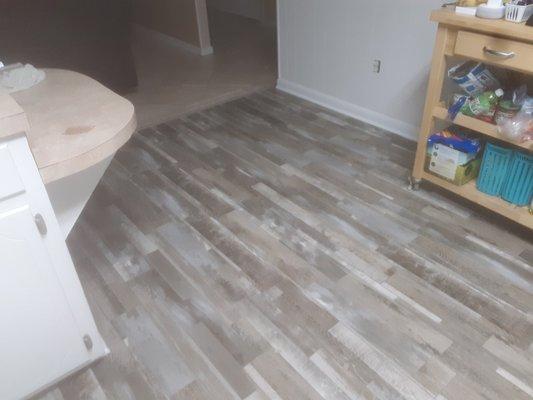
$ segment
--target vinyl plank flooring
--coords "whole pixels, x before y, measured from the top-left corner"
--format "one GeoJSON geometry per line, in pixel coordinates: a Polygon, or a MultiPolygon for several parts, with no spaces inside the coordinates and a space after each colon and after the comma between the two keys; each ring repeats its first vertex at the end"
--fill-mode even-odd
{"type": "Polygon", "coordinates": [[[532,233],[426,186],[416,193],[406,190],[406,178],[414,157],[415,144],[385,131],[275,90],[267,90],[139,131],[116,156],[67,241],[97,323],[112,354],[42,394],[39,400],[58,399],[266,400],[321,399],[485,400],[533,398],[533,248],[532,233]]]}

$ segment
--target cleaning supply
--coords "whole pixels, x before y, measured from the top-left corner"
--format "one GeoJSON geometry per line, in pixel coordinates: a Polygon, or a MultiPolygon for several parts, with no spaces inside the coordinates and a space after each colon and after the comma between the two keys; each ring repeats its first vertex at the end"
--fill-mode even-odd
{"type": "Polygon", "coordinates": [[[494,91],[486,91],[479,95],[473,97],[466,101],[461,110],[462,114],[482,120],[487,122],[492,123],[493,121],[497,106],[501,97],[505,94],[501,88],[494,91]]]}

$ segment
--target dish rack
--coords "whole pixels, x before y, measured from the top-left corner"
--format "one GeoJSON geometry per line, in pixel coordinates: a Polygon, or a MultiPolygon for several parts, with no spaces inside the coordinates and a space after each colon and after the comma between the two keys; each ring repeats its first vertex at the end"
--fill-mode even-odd
{"type": "Polygon", "coordinates": [[[507,4],[505,12],[505,19],[512,22],[519,23],[526,21],[533,13],[533,4],[525,6],[523,5],[517,5],[507,4]]]}

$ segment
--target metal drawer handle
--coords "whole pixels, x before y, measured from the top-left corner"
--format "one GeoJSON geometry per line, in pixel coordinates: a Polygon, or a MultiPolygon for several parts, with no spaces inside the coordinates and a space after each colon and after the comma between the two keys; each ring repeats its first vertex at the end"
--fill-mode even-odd
{"type": "Polygon", "coordinates": [[[483,49],[484,53],[485,53],[492,56],[500,58],[507,59],[513,58],[516,54],[513,52],[506,52],[494,50],[490,49],[485,46],[483,49]]]}
{"type": "Polygon", "coordinates": [[[34,216],[34,220],[38,230],[41,235],[44,236],[47,234],[47,226],[45,221],[42,215],[41,214],[37,214],[34,216]]]}

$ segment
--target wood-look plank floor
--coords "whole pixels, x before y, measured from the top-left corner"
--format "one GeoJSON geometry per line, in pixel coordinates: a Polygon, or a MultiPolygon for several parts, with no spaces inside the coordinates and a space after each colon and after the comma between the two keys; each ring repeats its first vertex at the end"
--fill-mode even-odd
{"type": "Polygon", "coordinates": [[[98,325],[112,352],[108,357],[57,386],[41,399],[251,399],[391,399],[422,400],[533,399],[533,247],[530,233],[427,187],[415,193],[407,190],[406,181],[414,154],[414,144],[371,126],[331,112],[273,89],[139,132],[116,157],[71,236],[69,246],[98,325]]]}

